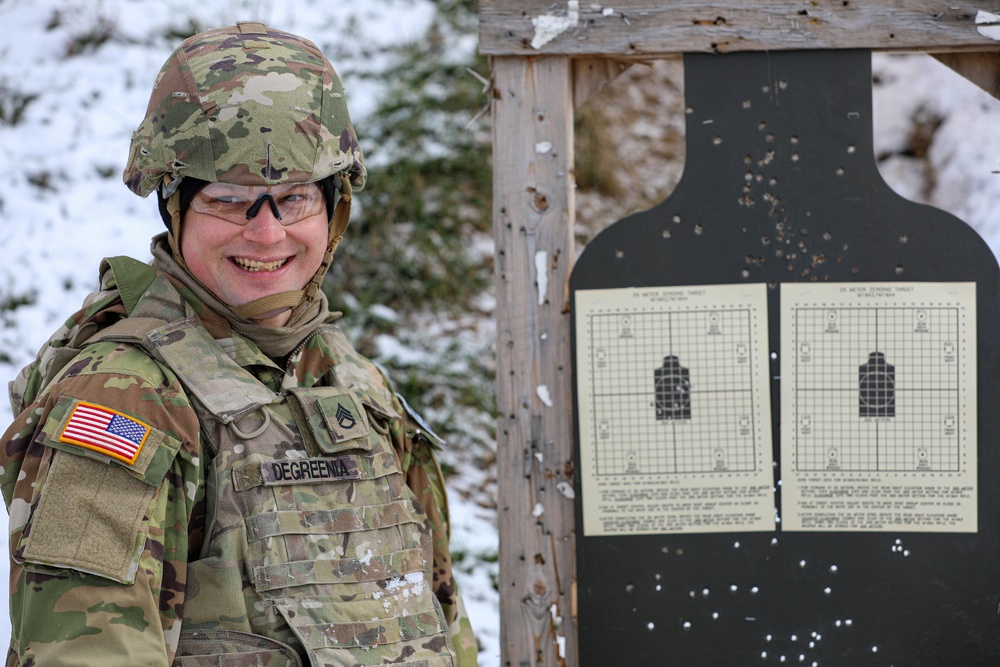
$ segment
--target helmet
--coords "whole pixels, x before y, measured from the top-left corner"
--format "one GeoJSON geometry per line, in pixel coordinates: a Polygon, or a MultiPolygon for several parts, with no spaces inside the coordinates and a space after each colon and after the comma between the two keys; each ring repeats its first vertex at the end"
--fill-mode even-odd
{"type": "Polygon", "coordinates": [[[310,40],[254,22],[241,22],[233,26],[206,31],[186,39],[167,60],[158,74],[143,123],[133,133],[124,180],[129,189],[143,197],[162,187],[164,198],[172,194],[179,180],[188,177],[206,181],[255,186],[318,181],[339,174],[338,189],[346,179],[355,190],[363,188],[367,176],[362,155],[348,112],[343,87],[332,65],[310,40]]]}
{"type": "Polygon", "coordinates": [[[327,196],[330,225],[328,244],[321,266],[304,289],[269,295],[243,305],[226,304],[238,317],[250,319],[277,309],[293,309],[293,320],[321,296],[320,286],[349,221],[352,191],[363,188],[367,174],[345,101],[343,86],[331,64],[310,40],[254,22],[239,22],[234,26],[209,30],[188,38],[170,55],[157,76],[145,118],[133,134],[123,181],[133,192],[144,197],[159,190],[161,210],[168,227],[167,239],[175,261],[187,272],[180,241],[183,212],[184,181],[195,187],[204,181],[249,186],[264,186],[318,181],[327,196]]]}

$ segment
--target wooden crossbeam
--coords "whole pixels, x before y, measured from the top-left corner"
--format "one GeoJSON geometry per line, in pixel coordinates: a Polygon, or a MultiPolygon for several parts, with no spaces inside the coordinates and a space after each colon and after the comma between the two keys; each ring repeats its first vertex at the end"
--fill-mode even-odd
{"type": "Polygon", "coordinates": [[[487,55],[605,55],[620,58],[647,58],[684,52],[721,52],[767,50],[863,48],[884,51],[956,52],[997,50],[1000,27],[991,15],[1000,14],[1000,2],[992,0],[976,5],[964,1],[946,2],[927,0],[852,0],[766,1],[728,0],[724,2],[624,0],[603,5],[585,0],[542,3],[535,0],[480,0],[480,50],[487,55]]]}

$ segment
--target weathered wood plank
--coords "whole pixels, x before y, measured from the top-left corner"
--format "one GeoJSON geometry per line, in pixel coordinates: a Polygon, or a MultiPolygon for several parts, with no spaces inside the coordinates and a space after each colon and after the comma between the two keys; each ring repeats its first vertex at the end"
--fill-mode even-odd
{"type": "Polygon", "coordinates": [[[1000,98],[1000,53],[996,49],[991,52],[934,54],[937,59],[977,85],[995,98],[1000,98]]]}
{"type": "Polygon", "coordinates": [[[552,666],[577,663],[575,623],[571,615],[571,589],[575,575],[574,504],[572,497],[572,405],[570,367],[570,326],[566,306],[566,288],[574,251],[572,64],[570,58],[500,58],[493,61],[494,202],[493,214],[496,245],[498,468],[502,664],[514,667],[552,666]]]}
{"type": "Polygon", "coordinates": [[[593,95],[597,93],[623,73],[632,64],[626,61],[616,60],[605,58],[579,58],[573,60],[573,105],[576,109],[583,104],[593,95]]]}
{"type": "Polygon", "coordinates": [[[727,0],[708,3],[697,0],[672,0],[666,3],[647,0],[624,0],[605,5],[579,0],[543,2],[536,0],[480,0],[480,50],[487,55],[608,55],[641,58],[680,52],[726,52],[731,51],[851,48],[896,51],[971,51],[992,49],[999,45],[987,26],[975,22],[980,10],[1000,14],[1000,0],[987,0],[974,6],[965,0],[952,1],[926,0],[757,0],[727,0]]]}

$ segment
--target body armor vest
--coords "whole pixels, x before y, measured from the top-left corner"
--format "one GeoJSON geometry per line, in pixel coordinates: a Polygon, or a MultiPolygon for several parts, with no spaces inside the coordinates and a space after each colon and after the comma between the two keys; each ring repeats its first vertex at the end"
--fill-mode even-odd
{"type": "Polygon", "coordinates": [[[183,626],[174,666],[347,666],[389,664],[452,667],[457,664],[441,607],[432,590],[432,545],[424,511],[406,483],[389,434],[389,421],[399,418],[390,393],[371,362],[358,354],[337,327],[324,325],[316,332],[331,352],[333,367],[322,387],[288,387],[276,394],[226,354],[184,303],[188,316],[152,330],[143,337],[142,347],[179,377],[197,409],[203,438],[213,457],[207,473],[208,524],[201,558],[189,563],[183,626]]]}

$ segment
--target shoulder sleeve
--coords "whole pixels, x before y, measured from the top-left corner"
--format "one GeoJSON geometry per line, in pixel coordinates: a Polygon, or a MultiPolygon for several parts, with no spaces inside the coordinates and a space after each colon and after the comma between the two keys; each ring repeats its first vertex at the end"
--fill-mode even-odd
{"type": "Polygon", "coordinates": [[[136,348],[110,342],[90,346],[67,366],[58,380],[17,418],[0,440],[0,481],[10,517],[12,643],[8,664],[47,664],[61,662],[68,655],[81,664],[168,664],[175,651],[182,612],[188,555],[191,549],[204,500],[204,482],[197,421],[176,378],[136,348]]]}
{"type": "Polygon", "coordinates": [[[452,640],[461,667],[477,667],[478,645],[455,579],[450,551],[450,521],[444,477],[435,453],[443,447],[444,443],[400,395],[396,394],[397,409],[404,416],[398,447],[402,466],[408,485],[424,508],[431,526],[434,544],[433,585],[435,593],[442,606],[449,626],[448,633],[452,640]]]}

